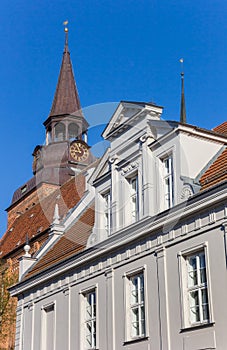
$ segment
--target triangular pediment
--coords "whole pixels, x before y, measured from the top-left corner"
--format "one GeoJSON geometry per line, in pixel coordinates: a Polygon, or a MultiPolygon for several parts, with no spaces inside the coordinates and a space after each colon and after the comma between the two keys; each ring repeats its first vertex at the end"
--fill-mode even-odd
{"type": "Polygon", "coordinates": [[[110,148],[108,148],[102,157],[99,163],[89,180],[89,181],[92,185],[97,179],[102,177],[106,175],[107,175],[110,170],[109,159],[110,148]]]}
{"type": "Polygon", "coordinates": [[[133,102],[121,101],[118,106],[109,122],[106,127],[102,135],[104,139],[108,139],[116,133],[114,132],[120,132],[126,128],[130,125],[137,119],[142,118],[146,115],[152,115],[152,118],[156,119],[160,119],[160,116],[162,112],[162,107],[150,103],[140,102],[133,102]]]}

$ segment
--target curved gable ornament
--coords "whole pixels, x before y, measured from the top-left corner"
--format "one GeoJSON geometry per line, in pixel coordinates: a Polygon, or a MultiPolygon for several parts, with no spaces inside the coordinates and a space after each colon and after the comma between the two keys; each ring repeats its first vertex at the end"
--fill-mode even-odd
{"type": "Polygon", "coordinates": [[[180,197],[182,200],[186,200],[188,199],[194,194],[191,186],[189,185],[184,185],[182,189],[180,197]]]}

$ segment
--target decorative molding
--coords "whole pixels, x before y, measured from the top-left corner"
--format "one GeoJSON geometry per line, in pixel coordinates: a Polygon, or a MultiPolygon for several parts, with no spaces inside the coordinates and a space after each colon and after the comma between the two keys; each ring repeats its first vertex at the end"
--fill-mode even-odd
{"type": "Polygon", "coordinates": [[[188,185],[184,185],[182,189],[180,197],[182,200],[186,200],[190,198],[193,194],[193,191],[191,186],[187,184],[188,185]]]}
{"type": "Polygon", "coordinates": [[[212,224],[216,222],[216,213],[213,211],[212,210],[209,214],[209,224],[212,224]]]}
{"type": "Polygon", "coordinates": [[[132,162],[127,166],[123,168],[122,169],[121,173],[123,176],[135,169],[137,169],[139,165],[139,162],[137,161],[133,161],[135,162],[132,162]]]}
{"type": "Polygon", "coordinates": [[[151,240],[147,240],[146,243],[146,250],[150,250],[152,247],[152,241],[151,240]]]}
{"type": "Polygon", "coordinates": [[[111,157],[109,157],[109,162],[110,164],[114,164],[116,161],[117,160],[120,158],[116,155],[115,155],[111,157]]]}
{"type": "Polygon", "coordinates": [[[153,134],[151,133],[153,132],[146,132],[145,134],[140,137],[140,141],[141,143],[145,143],[149,137],[150,138],[155,139],[153,134]]]}
{"type": "Polygon", "coordinates": [[[69,289],[67,286],[64,290],[63,288],[63,292],[64,296],[68,296],[69,294],[69,289]]]}
{"type": "Polygon", "coordinates": [[[225,206],[224,211],[224,217],[227,218],[227,206],[225,206]]]}
{"type": "Polygon", "coordinates": [[[194,230],[197,230],[201,229],[201,218],[199,217],[195,219],[194,224],[194,230]]]}
{"type": "Polygon", "coordinates": [[[140,254],[142,250],[141,251],[141,246],[139,243],[136,247],[135,252],[136,255],[140,254]]]}
{"type": "Polygon", "coordinates": [[[170,240],[170,241],[175,239],[175,231],[174,230],[170,230],[168,236],[168,240],[170,240]]]}
{"type": "Polygon", "coordinates": [[[121,254],[117,254],[116,260],[118,261],[116,262],[121,262],[122,258],[121,259],[121,254]]]}
{"type": "Polygon", "coordinates": [[[157,238],[157,245],[161,245],[163,242],[163,236],[161,235],[160,234],[157,238]]]}
{"type": "Polygon", "coordinates": [[[187,224],[183,224],[181,228],[181,235],[184,235],[188,234],[188,225],[187,224]]]}
{"type": "Polygon", "coordinates": [[[128,249],[126,251],[126,259],[129,259],[131,256],[131,251],[132,250],[128,249]]]}

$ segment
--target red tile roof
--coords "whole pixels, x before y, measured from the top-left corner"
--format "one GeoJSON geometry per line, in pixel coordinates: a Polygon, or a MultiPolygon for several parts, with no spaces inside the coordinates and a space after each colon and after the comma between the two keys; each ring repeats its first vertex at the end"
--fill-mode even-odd
{"type": "Polygon", "coordinates": [[[85,248],[88,238],[91,233],[94,222],[94,203],[92,206],[86,209],[82,215],[69,230],[64,233],[56,243],[35,265],[28,273],[25,278],[26,279],[66,259],[73,256],[77,253],[85,248]]]}
{"type": "Polygon", "coordinates": [[[227,121],[226,121],[214,128],[213,127],[213,131],[226,135],[227,135],[227,121]]]}
{"type": "Polygon", "coordinates": [[[32,207],[23,214],[20,215],[7,230],[0,242],[0,251],[1,253],[0,258],[6,257],[16,250],[21,249],[25,243],[27,233],[30,240],[34,240],[48,229],[53,220],[55,204],[58,203],[60,216],[61,218],[65,216],[69,210],[76,205],[84,194],[85,179],[82,173],[67,182],[48,196],[32,207]]]}
{"type": "MultiPolygon", "coordinates": [[[[200,183],[202,187],[201,189],[203,190],[215,185],[220,182],[227,180],[227,149],[225,149],[211,165],[200,178],[200,183]]],[[[227,136],[227,121],[217,126],[212,130],[223,135],[227,136]]]]}
{"type": "Polygon", "coordinates": [[[202,191],[203,190],[216,184],[223,181],[227,180],[227,149],[225,149],[221,154],[208,169],[202,176],[200,179],[200,183],[202,187],[202,191]]]}

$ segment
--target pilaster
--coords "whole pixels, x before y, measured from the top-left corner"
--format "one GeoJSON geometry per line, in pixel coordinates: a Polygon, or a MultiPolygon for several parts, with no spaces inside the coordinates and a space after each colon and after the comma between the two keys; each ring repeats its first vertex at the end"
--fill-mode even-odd
{"type": "Polygon", "coordinates": [[[158,284],[159,306],[159,314],[160,334],[160,338],[161,350],[170,350],[169,319],[168,293],[167,279],[166,258],[166,252],[165,248],[162,246],[156,250],[157,273],[158,284]]]}
{"type": "Polygon", "coordinates": [[[105,274],[106,278],[106,310],[107,330],[106,328],[107,336],[107,350],[115,350],[115,324],[114,309],[115,305],[114,284],[114,270],[112,269],[108,269],[105,274]]]}
{"type": "Polygon", "coordinates": [[[114,232],[118,227],[119,229],[119,178],[118,169],[116,163],[116,162],[118,158],[116,155],[115,157],[111,157],[109,160],[109,162],[111,166],[111,207],[112,218],[111,216],[112,222],[112,228],[111,228],[114,232]]]}
{"type": "Polygon", "coordinates": [[[149,143],[152,136],[148,134],[144,134],[140,139],[142,152],[142,178],[143,184],[142,182],[143,204],[143,214],[144,216],[153,215],[154,213],[153,207],[152,198],[154,198],[154,178],[153,174],[154,174],[153,156],[148,146],[148,141],[149,143]]]}

